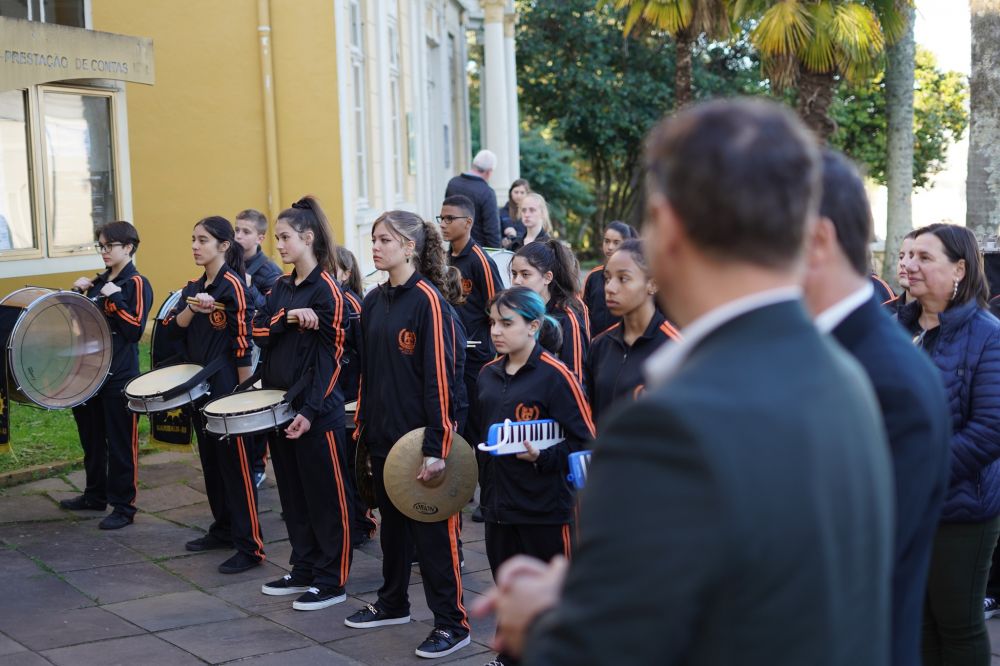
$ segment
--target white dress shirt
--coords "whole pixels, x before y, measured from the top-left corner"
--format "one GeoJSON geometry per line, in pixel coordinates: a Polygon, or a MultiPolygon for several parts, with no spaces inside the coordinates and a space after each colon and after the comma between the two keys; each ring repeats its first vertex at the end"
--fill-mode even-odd
{"type": "Polygon", "coordinates": [[[815,317],[815,324],[822,333],[830,333],[844,320],[851,314],[874,296],[874,289],[870,280],[866,280],[863,286],[848,296],[824,311],[815,317]]]}

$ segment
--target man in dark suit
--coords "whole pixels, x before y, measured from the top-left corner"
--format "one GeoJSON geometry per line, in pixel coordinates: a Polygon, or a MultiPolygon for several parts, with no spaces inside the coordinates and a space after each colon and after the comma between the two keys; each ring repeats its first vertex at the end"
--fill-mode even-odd
{"type": "Polygon", "coordinates": [[[719,664],[884,666],[888,659],[889,589],[893,520],[890,461],[874,395],[862,369],[838,345],[815,329],[799,298],[805,236],[815,221],[819,192],[819,155],[813,139],[789,111],[770,102],[717,101],[684,110],[655,129],[648,144],[647,249],[663,304],[683,327],[683,341],[664,348],[647,365],[647,395],[613,416],[595,446],[587,486],[581,497],[580,542],[572,557],[559,603],[547,611],[520,603],[533,597],[531,586],[555,578],[516,560],[497,578],[498,642],[505,648],[527,624],[524,664],[719,664]]]}
{"type": "Polygon", "coordinates": [[[454,177],[447,184],[445,198],[457,195],[463,195],[470,199],[475,205],[472,233],[472,238],[483,248],[501,248],[501,235],[498,206],[495,192],[488,183],[493,173],[497,160],[496,154],[488,150],[481,150],[474,157],[470,171],[454,177]]]}
{"type": "Polygon", "coordinates": [[[916,349],[899,326],[881,308],[882,295],[874,290],[867,273],[867,250],[872,234],[872,219],[863,181],[852,164],[843,156],[827,150],[823,156],[823,194],[820,207],[820,220],[811,238],[805,290],[806,300],[820,330],[829,333],[862,364],[875,388],[888,437],[894,471],[896,503],[895,550],[892,584],[892,665],[909,666],[920,663],[921,625],[931,548],[948,483],[950,415],[940,373],[923,353],[916,349]]]}

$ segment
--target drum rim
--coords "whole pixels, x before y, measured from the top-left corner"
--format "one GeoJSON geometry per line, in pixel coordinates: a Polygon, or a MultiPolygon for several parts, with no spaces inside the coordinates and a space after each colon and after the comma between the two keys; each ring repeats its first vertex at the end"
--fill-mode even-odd
{"type": "MultiPolygon", "coordinates": [[[[172,363],[151,369],[134,377],[127,383],[123,389],[123,395],[130,400],[144,401],[148,402],[157,398],[177,387],[172,387],[156,393],[140,395],[128,392],[128,388],[132,383],[140,378],[161,370],[180,365],[192,365],[204,370],[204,367],[199,364],[184,361],[176,363],[172,363]]],[[[190,392],[199,387],[208,384],[208,378],[193,386],[190,392]]]]}
{"type": "Polygon", "coordinates": [[[110,327],[104,314],[94,301],[82,294],[69,290],[52,289],[38,286],[26,286],[11,292],[0,301],[0,305],[6,304],[11,297],[21,292],[39,290],[46,292],[21,308],[21,312],[10,330],[6,346],[7,359],[10,379],[14,380],[16,391],[34,404],[48,410],[73,408],[85,403],[102,389],[109,375],[113,353],[113,343],[110,327]],[[14,341],[19,328],[28,314],[39,307],[48,299],[61,297],[77,300],[96,310],[99,316],[94,319],[102,330],[107,341],[100,366],[100,379],[86,392],[79,394],[82,398],[55,406],[43,403],[25,389],[26,382],[22,382],[18,370],[18,364],[14,363],[14,341]]]}
{"type": "Polygon", "coordinates": [[[201,410],[206,417],[219,418],[224,418],[265,413],[276,410],[284,405],[291,409],[291,404],[284,400],[284,395],[285,391],[282,389],[251,389],[249,390],[230,394],[216,398],[208,402],[201,410]],[[209,408],[212,404],[234,396],[263,391],[274,391],[278,393],[282,393],[281,400],[274,404],[249,410],[239,411],[228,411],[224,413],[216,412],[210,412],[209,408]]]}

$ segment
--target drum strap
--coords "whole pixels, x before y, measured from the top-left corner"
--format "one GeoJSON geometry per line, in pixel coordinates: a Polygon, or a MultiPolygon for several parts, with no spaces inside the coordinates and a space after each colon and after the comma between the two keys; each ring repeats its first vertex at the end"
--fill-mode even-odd
{"type": "Polygon", "coordinates": [[[233,391],[233,393],[241,392],[251,388],[256,382],[262,378],[263,363],[259,363],[256,369],[249,378],[238,384],[233,391]]]}
{"type": "Polygon", "coordinates": [[[163,393],[162,400],[169,400],[185,393],[199,384],[209,379],[222,369],[227,363],[229,359],[225,356],[219,356],[214,359],[206,366],[190,379],[178,386],[163,393]]]}
{"type": "MultiPolygon", "coordinates": [[[[309,369],[290,389],[288,389],[283,397],[283,401],[290,404],[309,386],[313,378],[313,370],[309,369]]],[[[234,389],[233,393],[240,392],[251,388],[254,383],[261,379],[263,372],[263,363],[261,363],[253,374],[246,380],[242,382],[234,389]]]]}

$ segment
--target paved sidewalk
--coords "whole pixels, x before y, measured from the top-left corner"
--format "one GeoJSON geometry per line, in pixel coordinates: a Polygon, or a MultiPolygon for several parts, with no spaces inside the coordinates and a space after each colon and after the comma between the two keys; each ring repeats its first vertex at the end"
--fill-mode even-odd
{"type": "MultiPolygon", "coordinates": [[[[57,501],[78,494],[84,483],[82,470],[61,478],[48,479],[6,489],[0,496],[0,664],[12,666],[47,664],[74,666],[101,665],[181,666],[238,661],[249,666],[313,664],[428,664],[412,652],[433,627],[416,568],[411,579],[412,623],[372,630],[346,628],[342,620],[366,602],[372,601],[382,580],[379,544],[371,541],[355,553],[345,603],[321,611],[303,612],[291,610],[292,597],[271,597],[260,594],[261,583],[285,574],[290,550],[271,469],[258,503],[268,562],[254,570],[236,575],[218,574],[216,566],[230,555],[225,551],[191,554],[184,550],[184,542],[203,534],[211,519],[196,455],[163,451],[140,458],[138,505],[141,509],[133,525],[110,533],[96,528],[102,512],[69,512],[58,509],[57,501]]],[[[463,531],[465,599],[467,607],[493,584],[484,548],[482,526],[466,518],[463,531]]],[[[492,621],[472,621],[473,645],[435,663],[482,665],[493,657],[487,646],[495,628],[492,621]]]]}

